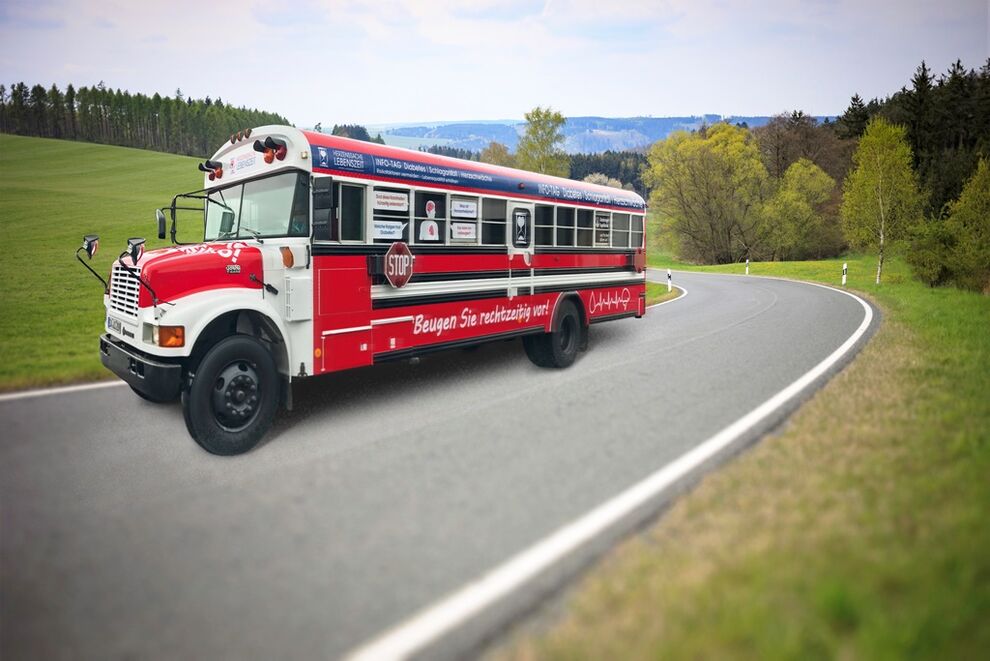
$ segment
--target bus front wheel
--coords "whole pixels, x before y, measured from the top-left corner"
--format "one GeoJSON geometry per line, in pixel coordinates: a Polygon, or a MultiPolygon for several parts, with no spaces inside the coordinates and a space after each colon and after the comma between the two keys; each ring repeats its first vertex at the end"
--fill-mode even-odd
{"type": "Polygon", "coordinates": [[[183,410],[187,429],[196,442],[208,452],[219,455],[232,455],[246,452],[256,445],[272,425],[278,404],[280,383],[274,359],[268,349],[256,338],[244,334],[222,340],[208,351],[196,370],[190,387],[182,393],[183,410]]]}
{"type": "Polygon", "coordinates": [[[561,368],[567,367],[574,363],[585,331],[581,323],[580,317],[574,303],[568,300],[561,303],[558,313],[558,320],[557,329],[548,333],[525,336],[523,342],[527,355],[533,363],[539,366],[561,368]]]}

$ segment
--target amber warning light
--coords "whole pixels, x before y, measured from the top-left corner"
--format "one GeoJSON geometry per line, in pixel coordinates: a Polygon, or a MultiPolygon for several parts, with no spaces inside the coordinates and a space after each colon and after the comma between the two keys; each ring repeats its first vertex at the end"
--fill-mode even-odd
{"type": "Polygon", "coordinates": [[[263,154],[264,161],[269,164],[276,160],[283,161],[287,154],[287,145],[284,141],[275,139],[269,136],[265,138],[264,142],[256,139],[253,145],[253,149],[263,154]]]}

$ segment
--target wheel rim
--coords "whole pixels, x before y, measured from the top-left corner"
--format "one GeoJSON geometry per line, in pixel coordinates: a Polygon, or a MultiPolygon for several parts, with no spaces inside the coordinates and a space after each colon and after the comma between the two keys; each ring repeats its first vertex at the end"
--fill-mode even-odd
{"type": "Polygon", "coordinates": [[[258,415],[261,399],[260,380],[254,364],[242,360],[230,362],[218,374],[214,383],[212,399],[213,414],[218,424],[227,431],[239,431],[249,426],[258,415]]]}
{"type": "Polygon", "coordinates": [[[568,353],[571,347],[575,333],[575,326],[574,319],[569,316],[563,319],[558,334],[558,347],[561,353],[568,353]]]}

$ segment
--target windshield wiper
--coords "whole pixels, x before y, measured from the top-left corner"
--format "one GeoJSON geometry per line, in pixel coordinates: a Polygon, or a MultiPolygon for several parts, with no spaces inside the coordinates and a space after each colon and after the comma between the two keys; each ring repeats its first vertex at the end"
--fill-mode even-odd
{"type": "Polygon", "coordinates": [[[240,233],[242,230],[247,232],[251,234],[253,238],[263,245],[264,241],[261,237],[260,233],[252,229],[244,227],[243,228],[239,227],[238,230],[238,238],[240,238],[240,233]]]}

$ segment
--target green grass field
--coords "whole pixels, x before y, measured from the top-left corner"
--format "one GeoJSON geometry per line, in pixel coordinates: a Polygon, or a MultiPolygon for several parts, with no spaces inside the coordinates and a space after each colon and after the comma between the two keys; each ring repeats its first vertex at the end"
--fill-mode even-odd
{"type": "MultiPolygon", "coordinates": [[[[882,287],[873,286],[875,263],[871,257],[848,257],[850,284],[881,305],[885,321],[862,355],[794,415],[785,428],[707,478],[648,531],[628,541],[598,564],[566,599],[562,614],[547,625],[521,632],[495,656],[518,659],[767,658],[822,659],[983,658],[990,644],[990,297],[953,289],[929,289],[911,278],[902,260],[890,260],[882,287]]],[[[750,272],[838,284],[843,259],[816,262],[752,264],[750,272]]],[[[743,264],[697,270],[742,273],[743,264]]],[[[656,267],[672,262],[655,256],[656,267]]]]}
{"type": "Polygon", "coordinates": [[[147,236],[149,248],[165,244],[158,241],[153,209],[169,204],[174,194],[200,188],[203,181],[195,159],[132,149],[0,134],[0,221],[4,251],[0,264],[0,390],[110,377],[98,360],[97,341],[104,319],[101,285],[75,260],[74,252],[87,232],[100,234],[100,250],[91,265],[105,275],[129,236],[147,236]]]}

